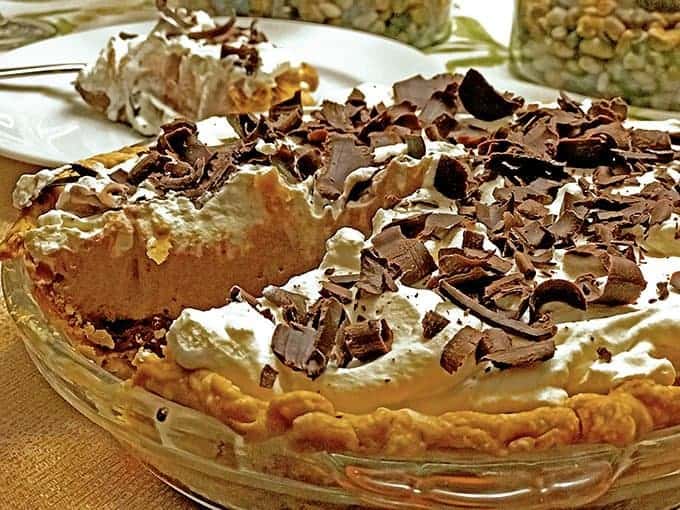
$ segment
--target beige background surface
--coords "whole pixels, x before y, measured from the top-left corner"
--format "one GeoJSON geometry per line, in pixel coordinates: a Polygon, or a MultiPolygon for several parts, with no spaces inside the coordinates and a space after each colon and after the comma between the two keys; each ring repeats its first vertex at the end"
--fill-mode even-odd
{"type": "MultiPolygon", "coordinates": [[[[107,434],[78,413],[56,394],[42,378],[27,356],[17,330],[8,315],[3,298],[0,304],[0,509],[25,510],[57,509],[62,510],[79,509],[188,509],[197,507],[165,486],[148,472],[107,434]]],[[[4,233],[8,225],[16,217],[11,205],[11,191],[18,176],[34,167],[0,157],[0,233],[4,233]]]]}

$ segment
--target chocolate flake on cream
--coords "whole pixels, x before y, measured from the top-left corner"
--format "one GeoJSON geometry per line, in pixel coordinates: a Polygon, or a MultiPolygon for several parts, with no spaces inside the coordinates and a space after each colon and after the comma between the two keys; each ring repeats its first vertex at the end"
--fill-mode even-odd
{"type": "Polygon", "coordinates": [[[475,353],[483,335],[480,331],[469,326],[465,326],[458,331],[447,343],[444,347],[442,353],[440,360],[440,366],[449,373],[453,373],[457,371],[469,357],[475,353]]]}
{"type": "Polygon", "coordinates": [[[260,379],[259,383],[260,387],[269,389],[273,388],[273,387],[278,376],[279,372],[268,364],[265,364],[260,374],[260,379]]]}
{"type": "Polygon", "coordinates": [[[670,285],[671,285],[676,292],[680,292],[680,271],[675,271],[677,272],[673,272],[669,280],[670,285]]]}
{"type": "Polygon", "coordinates": [[[393,334],[391,329],[384,318],[380,320],[371,320],[359,322],[355,324],[345,326],[344,331],[344,335],[345,343],[349,352],[360,361],[366,362],[371,361],[387,353],[391,350],[393,339],[393,334]]]}
{"type": "Polygon", "coordinates": [[[460,100],[467,111],[480,120],[489,121],[497,120],[510,115],[524,104],[524,99],[507,94],[501,94],[495,90],[479,72],[474,69],[470,69],[466,74],[459,87],[460,100]]]}
{"type": "Polygon", "coordinates": [[[491,325],[499,327],[512,334],[532,340],[541,340],[552,337],[556,331],[556,326],[550,322],[540,323],[536,326],[527,324],[519,320],[510,318],[485,306],[475,299],[469,296],[445,281],[441,281],[439,285],[439,289],[443,296],[449,299],[464,309],[468,310],[475,316],[491,325]]]}
{"type": "Polygon", "coordinates": [[[431,274],[438,267],[422,241],[405,237],[402,233],[400,228],[392,226],[387,228],[373,238],[372,243],[378,255],[400,269],[402,281],[406,284],[412,284],[431,274]]]}
{"type": "Polygon", "coordinates": [[[424,316],[422,320],[423,337],[428,340],[433,338],[443,330],[451,321],[434,310],[429,310],[424,316]]]}
{"type": "Polygon", "coordinates": [[[480,361],[489,361],[498,368],[503,369],[526,366],[552,358],[555,352],[555,345],[552,339],[532,342],[503,351],[487,354],[480,361]]]}

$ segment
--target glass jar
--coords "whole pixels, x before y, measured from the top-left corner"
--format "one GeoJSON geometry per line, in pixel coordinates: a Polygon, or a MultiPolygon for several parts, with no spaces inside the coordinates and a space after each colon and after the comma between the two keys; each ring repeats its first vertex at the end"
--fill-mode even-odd
{"type": "Polygon", "coordinates": [[[202,9],[218,15],[240,15],[292,19],[336,25],[370,32],[390,37],[420,47],[427,47],[446,38],[450,29],[450,18],[451,0],[177,0],[178,5],[193,9],[202,9]]]}
{"type": "Polygon", "coordinates": [[[592,96],[603,97],[621,96],[633,105],[663,110],[680,110],[680,0],[517,0],[511,44],[511,68],[514,73],[526,79],[553,87],[592,96]]]}

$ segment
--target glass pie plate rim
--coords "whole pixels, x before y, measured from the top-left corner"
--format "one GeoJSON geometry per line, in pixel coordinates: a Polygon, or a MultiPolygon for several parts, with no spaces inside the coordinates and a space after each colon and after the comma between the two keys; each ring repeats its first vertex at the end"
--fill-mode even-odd
{"type": "Polygon", "coordinates": [[[140,388],[131,388],[71,347],[62,331],[44,315],[32,294],[32,283],[20,258],[2,263],[2,287],[9,313],[17,325],[31,360],[54,390],[80,412],[108,432],[161,479],[175,489],[211,508],[272,509],[272,497],[285,509],[302,505],[309,509],[344,508],[416,508],[420,509],[491,508],[534,510],[558,508],[618,506],[634,499],[636,508],[673,508],[680,500],[678,495],[673,503],[666,498],[680,486],[680,455],[673,455],[680,447],[680,426],[658,431],[624,448],[607,445],[579,445],[527,454],[496,457],[465,452],[429,456],[425,459],[382,459],[368,456],[321,453],[306,454],[290,450],[283,440],[276,439],[261,443],[247,443],[224,424],[200,412],[174,403],[140,388]]]}

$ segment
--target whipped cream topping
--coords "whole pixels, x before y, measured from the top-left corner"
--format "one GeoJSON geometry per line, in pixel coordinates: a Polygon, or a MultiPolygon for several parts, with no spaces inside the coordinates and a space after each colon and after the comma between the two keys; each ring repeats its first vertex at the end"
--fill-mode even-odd
{"type": "MultiPolygon", "coordinates": [[[[137,131],[144,135],[156,135],[161,125],[183,115],[203,119],[222,109],[218,102],[224,100],[225,84],[238,83],[246,97],[264,88],[270,90],[276,86],[276,77],[301,64],[291,53],[268,42],[249,44],[245,37],[227,44],[236,48],[246,43],[259,53],[260,63],[251,74],[243,66],[237,65],[238,55],[221,56],[222,44],[194,38],[185,33],[175,34],[176,30],[167,21],[161,21],[147,37],[122,34],[110,39],[96,61],[81,72],[77,79],[77,86],[91,95],[103,95],[106,99],[106,114],[111,121],[127,121],[137,131]],[[181,107],[164,99],[179,94],[167,87],[172,83],[184,87],[192,87],[181,92],[183,98],[181,107]],[[168,75],[163,78],[158,74],[163,68],[168,75]]],[[[216,28],[214,20],[204,11],[194,11],[192,15],[194,24],[188,32],[199,32],[216,28]]]]}
{"type": "MultiPolygon", "coordinates": [[[[556,350],[553,359],[531,366],[500,370],[487,363],[477,363],[473,355],[452,375],[441,368],[440,359],[444,345],[463,325],[483,329],[482,321],[420,284],[409,286],[399,282],[397,291],[358,299],[356,304],[344,306],[348,316],[353,322],[357,317],[386,319],[394,334],[392,351],[364,365],[355,359],[345,369],[330,364],[318,378],[312,379],[283,365],[272,352],[268,338],[248,341],[246,361],[233,360],[223,366],[215,362],[216,352],[230,352],[245,348],[236,337],[211,336],[201,322],[193,322],[187,327],[186,317],[195,317],[195,311],[186,310],[171,328],[172,341],[167,351],[179,364],[188,368],[205,367],[222,374],[246,391],[258,384],[260,371],[252,366],[255,359],[276,368],[279,374],[273,389],[253,389],[261,397],[297,390],[316,391],[330,399],[339,411],[357,413],[369,412],[379,407],[398,408],[406,407],[430,414],[438,414],[455,410],[473,410],[496,413],[520,411],[563,402],[571,395],[583,392],[605,393],[627,379],[645,377],[666,385],[673,384],[680,361],[680,348],[675,340],[680,337],[680,323],[675,316],[680,303],[680,293],[672,289],[665,300],[657,300],[656,282],[667,282],[673,272],[680,269],[680,241],[666,234],[675,230],[676,218],[672,217],[647,233],[643,240],[645,246],[653,248],[639,266],[648,284],[636,304],[614,307],[592,305],[584,312],[560,303],[551,303],[550,310],[557,327],[556,350]],[[423,339],[422,322],[425,313],[433,310],[450,320],[449,324],[431,340],[423,339]],[[200,352],[189,347],[198,342],[208,342],[211,346],[200,352]],[[609,352],[611,359],[602,359],[597,350],[609,352]],[[244,363],[238,370],[232,368],[233,363],[244,363]]],[[[319,268],[291,279],[282,289],[306,296],[311,304],[319,298],[325,269],[334,268],[334,274],[358,273],[360,265],[360,251],[370,244],[360,232],[345,227],[328,241],[326,254],[319,268]]],[[[425,212],[456,212],[455,203],[434,190],[431,171],[424,186],[393,209],[379,211],[374,218],[374,233],[379,232],[392,221],[425,212]]],[[[232,303],[222,308],[201,313],[207,324],[222,331],[231,323],[231,314],[239,314],[244,304],[232,303]]],[[[557,249],[554,259],[558,264],[552,277],[572,279],[587,270],[565,263],[563,249],[557,249]]],[[[441,248],[461,245],[462,230],[455,229],[442,239],[425,241],[434,258],[441,248]]],[[[561,188],[550,208],[559,211],[566,192],[582,192],[570,182],[561,188]]],[[[493,200],[492,191],[503,183],[498,179],[481,185],[482,200],[488,203],[493,200]]],[[[272,331],[263,316],[257,319],[258,333],[253,329],[241,338],[272,331]]],[[[262,297],[260,306],[270,309],[278,321],[284,320],[280,309],[262,297]]],[[[622,193],[633,193],[640,190],[628,189],[615,190],[622,193]]],[[[477,224],[477,229],[485,233],[485,226],[477,224]]],[[[498,250],[490,243],[485,249],[498,250]]],[[[536,282],[546,278],[538,273],[536,282]]]]}

